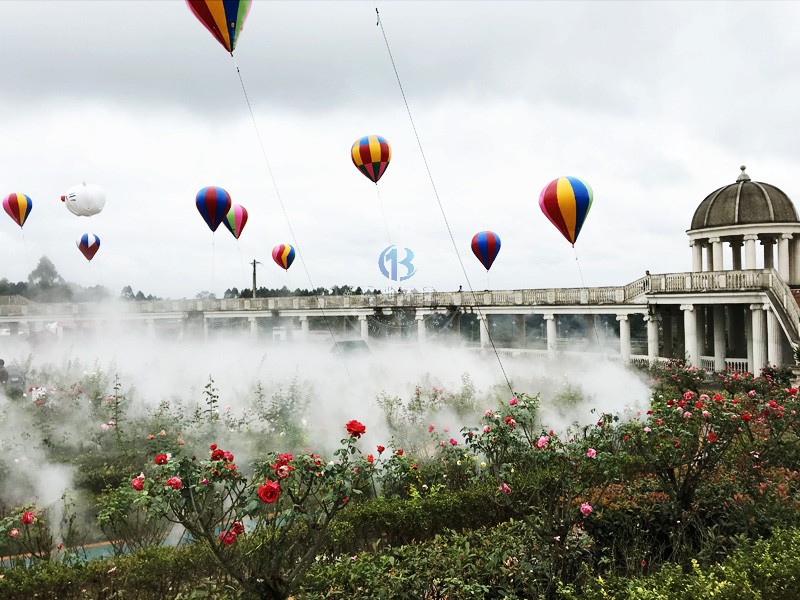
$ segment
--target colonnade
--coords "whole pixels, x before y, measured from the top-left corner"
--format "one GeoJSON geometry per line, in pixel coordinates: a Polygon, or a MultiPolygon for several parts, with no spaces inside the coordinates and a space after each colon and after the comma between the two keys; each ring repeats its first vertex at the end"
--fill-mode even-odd
{"type": "Polygon", "coordinates": [[[774,268],[787,283],[800,284],[800,234],[796,237],[791,233],[758,234],[751,233],[736,235],[721,235],[717,237],[695,238],[691,240],[693,272],[712,271],[734,270],[762,268],[758,266],[760,253],[764,269],[774,268]],[[730,262],[726,261],[724,252],[726,243],[729,249],[730,262]],[[761,253],[757,252],[759,244],[762,248],[761,253]],[[777,257],[775,250],[777,244],[777,257]]]}

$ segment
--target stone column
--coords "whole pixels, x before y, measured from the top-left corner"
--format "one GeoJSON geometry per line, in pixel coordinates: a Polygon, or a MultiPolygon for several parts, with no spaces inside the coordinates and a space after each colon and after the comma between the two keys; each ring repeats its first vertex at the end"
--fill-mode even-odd
{"type": "Polygon", "coordinates": [[[489,328],[489,314],[482,313],[478,315],[480,334],[480,344],[482,348],[486,348],[490,346],[490,340],[488,326],[489,328]]]}
{"type": "Polygon", "coordinates": [[[546,314],[542,316],[546,322],[547,346],[548,354],[550,358],[554,358],[557,350],[557,324],[554,314],[546,314]]]}
{"type": "Polygon", "coordinates": [[[695,366],[700,366],[700,361],[699,342],[697,334],[697,316],[693,305],[689,304],[679,306],[683,312],[684,320],[684,346],[687,357],[688,363],[695,366]]]}
{"type": "Polygon", "coordinates": [[[250,334],[252,339],[257,339],[258,335],[258,324],[255,316],[249,316],[248,319],[250,326],[250,334]]]}
{"type": "Polygon", "coordinates": [[[723,259],[723,249],[721,241],[719,237],[709,238],[712,248],[712,259],[713,261],[710,270],[715,271],[720,271],[724,270],[723,259]]]}
{"type": "Polygon", "coordinates": [[[289,342],[293,341],[294,319],[293,317],[286,317],[283,321],[284,324],[285,336],[286,341],[289,342]]]}
{"type": "Polygon", "coordinates": [[[204,340],[208,341],[209,335],[209,321],[207,318],[203,317],[203,326],[204,340]]]}
{"type": "Polygon", "coordinates": [[[767,358],[767,352],[766,341],[764,333],[765,325],[764,306],[761,304],[752,304],[750,307],[752,318],[752,352],[753,358],[751,366],[751,372],[756,376],[760,374],[760,370],[765,366],[767,358]]]}
{"type": "Polygon", "coordinates": [[[309,320],[309,316],[299,316],[300,326],[300,337],[301,341],[306,342],[309,340],[310,327],[309,320]]]}
{"type": "Polygon", "coordinates": [[[725,307],[721,305],[714,305],[712,308],[713,315],[714,357],[714,370],[718,372],[725,372],[727,368],[726,365],[726,348],[725,307]]]}
{"type": "Polygon", "coordinates": [[[671,358],[673,354],[673,342],[672,319],[672,314],[669,306],[666,311],[662,313],[662,325],[664,340],[663,348],[664,356],[668,358],[671,358]]]}
{"type": "Polygon", "coordinates": [[[782,354],[782,331],[776,315],[769,305],[765,303],[764,310],[766,314],[767,336],[767,361],[769,365],[779,366],[783,363],[782,354]]]}
{"type": "Polygon", "coordinates": [[[706,253],[705,260],[704,271],[713,271],[713,249],[711,244],[705,244],[705,255],[706,253]]]}
{"type": "Polygon", "coordinates": [[[791,250],[790,264],[791,282],[794,286],[800,283],[800,237],[795,237],[790,244],[791,250]]]}
{"type": "Polygon", "coordinates": [[[147,334],[149,338],[154,338],[155,336],[155,328],[154,319],[149,317],[146,321],[147,330],[147,334]]]}
{"type": "Polygon", "coordinates": [[[778,273],[783,280],[788,283],[790,282],[791,273],[790,266],[789,243],[793,236],[789,233],[785,233],[780,236],[778,243],[778,273]]]}
{"type": "Polygon", "coordinates": [[[767,269],[774,268],[774,262],[773,247],[774,239],[770,237],[762,240],[764,259],[764,268],[767,269]]]}
{"type": "Polygon", "coordinates": [[[367,341],[369,337],[368,316],[366,315],[359,315],[360,329],[360,338],[365,341],[367,341]]]}
{"type": "Polygon", "coordinates": [[[647,327],[647,336],[648,358],[651,365],[655,364],[659,355],[658,338],[658,322],[655,315],[647,315],[644,317],[647,327]]]}
{"type": "Polygon", "coordinates": [[[754,355],[753,350],[753,338],[752,333],[753,329],[752,324],[753,326],[752,310],[749,315],[745,309],[744,320],[744,327],[746,352],[748,364],[747,371],[753,372],[754,355]]]}
{"type": "Polygon", "coordinates": [[[617,315],[616,318],[619,322],[620,336],[620,355],[623,362],[629,362],[631,353],[630,322],[627,314],[623,315],[617,315]]]}
{"type": "Polygon", "coordinates": [[[742,270],[742,251],[743,241],[735,240],[730,242],[731,251],[732,255],[732,270],[742,270]]]}
{"type": "Polygon", "coordinates": [[[526,315],[522,314],[516,315],[517,333],[517,343],[520,348],[524,348],[526,345],[526,315]]]}
{"type": "Polygon", "coordinates": [[[702,243],[698,240],[690,240],[690,246],[692,250],[692,268],[693,272],[702,272],[702,243]]]}
{"type": "Polygon", "coordinates": [[[748,234],[744,236],[745,254],[745,269],[757,269],[756,250],[756,242],[759,237],[755,234],[748,234]]]}
{"type": "MultiPolygon", "coordinates": [[[[697,329],[698,349],[698,362],[700,356],[705,355],[706,345],[707,345],[706,330],[706,306],[695,306],[695,321],[697,329]]],[[[699,362],[696,364],[699,366],[699,362]]]]}
{"type": "MultiPolygon", "coordinates": [[[[725,314],[725,322],[726,342],[728,350],[733,353],[732,356],[736,356],[735,351],[736,347],[736,343],[734,327],[734,321],[735,317],[734,313],[738,308],[738,306],[732,305],[727,305],[724,310],[725,314]]],[[[716,331],[716,323],[715,325],[715,333],[716,331]]]]}
{"type": "Polygon", "coordinates": [[[415,319],[417,323],[417,336],[418,344],[423,345],[426,343],[426,327],[424,315],[420,314],[416,314],[415,319]]]}

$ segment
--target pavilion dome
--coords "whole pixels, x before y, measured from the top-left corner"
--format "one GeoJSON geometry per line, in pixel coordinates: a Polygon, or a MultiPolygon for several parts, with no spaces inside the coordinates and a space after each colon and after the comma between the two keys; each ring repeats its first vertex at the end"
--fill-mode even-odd
{"type": "Polygon", "coordinates": [[[741,166],[741,173],[735,182],[717,189],[706,197],[697,208],[692,219],[691,230],[762,223],[796,223],[800,220],[792,202],[782,190],[770,184],[752,181],[745,171],[746,166],[741,166]]]}

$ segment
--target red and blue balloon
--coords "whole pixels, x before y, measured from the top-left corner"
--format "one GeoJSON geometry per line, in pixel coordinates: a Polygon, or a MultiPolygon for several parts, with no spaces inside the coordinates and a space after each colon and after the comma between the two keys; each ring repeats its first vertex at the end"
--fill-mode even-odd
{"type": "Polygon", "coordinates": [[[95,234],[87,233],[81,236],[77,241],[78,248],[87,260],[91,261],[99,249],[100,247],[100,239],[95,234]]]}
{"type": "Polygon", "coordinates": [[[198,193],[196,199],[197,208],[203,218],[211,230],[215,231],[231,209],[232,204],[230,195],[222,187],[210,186],[202,188],[198,193]]]}
{"type": "Polygon", "coordinates": [[[473,237],[471,245],[473,253],[488,271],[491,267],[501,248],[501,241],[498,235],[491,231],[483,231],[478,233],[473,237]]]}

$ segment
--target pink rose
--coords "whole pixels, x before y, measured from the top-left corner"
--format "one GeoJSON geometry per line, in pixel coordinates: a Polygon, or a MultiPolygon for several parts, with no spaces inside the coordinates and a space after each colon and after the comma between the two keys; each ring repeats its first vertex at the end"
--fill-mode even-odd
{"type": "Polygon", "coordinates": [[[535,444],[537,448],[542,449],[546,448],[549,442],[549,438],[548,437],[543,435],[537,440],[535,444]]]}
{"type": "Polygon", "coordinates": [[[498,487],[498,491],[507,495],[511,493],[511,489],[508,485],[508,484],[504,482],[498,487]]]}
{"type": "Polygon", "coordinates": [[[516,405],[518,402],[518,400],[516,396],[510,400],[509,405],[512,406],[516,405]]]}
{"type": "Polygon", "coordinates": [[[19,529],[15,528],[9,530],[8,535],[13,539],[17,538],[19,535],[19,529]]]}
{"type": "Polygon", "coordinates": [[[597,453],[595,449],[591,448],[590,447],[587,451],[586,456],[589,458],[595,458],[597,453]]]}
{"type": "Polygon", "coordinates": [[[585,516],[587,516],[593,512],[593,508],[588,502],[584,502],[581,506],[580,508],[580,512],[585,516]]]}

